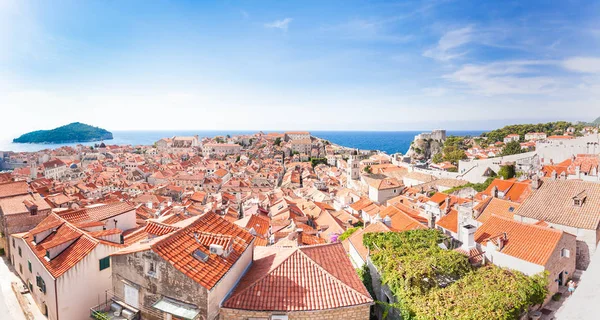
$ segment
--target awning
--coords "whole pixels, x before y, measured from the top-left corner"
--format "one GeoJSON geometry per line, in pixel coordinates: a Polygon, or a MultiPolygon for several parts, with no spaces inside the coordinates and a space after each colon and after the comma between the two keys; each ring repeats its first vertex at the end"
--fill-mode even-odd
{"type": "Polygon", "coordinates": [[[162,311],[181,318],[192,320],[196,318],[201,311],[194,305],[188,304],[172,299],[165,297],[163,297],[152,306],[155,308],[162,311]]]}

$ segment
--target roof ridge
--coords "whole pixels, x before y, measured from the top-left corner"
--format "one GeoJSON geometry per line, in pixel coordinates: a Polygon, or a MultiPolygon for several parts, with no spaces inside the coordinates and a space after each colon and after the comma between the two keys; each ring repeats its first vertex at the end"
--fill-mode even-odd
{"type": "MultiPolygon", "coordinates": [[[[297,251],[299,251],[314,265],[323,272],[327,275],[332,278],[343,286],[349,289],[355,293],[361,296],[366,297],[363,293],[360,292],[353,288],[337,277],[332,274],[324,268],[322,266],[301,250],[303,248],[299,247],[297,251]]],[[[318,246],[325,246],[332,245],[330,246],[338,245],[338,243],[331,243],[327,244],[323,244],[318,246]]],[[[368,297],[368,298],[372,299],[372,297],[368,297]]],[[[314,247],[312,246],[311,246],[307,248],[314,247]]]]}
{"type": "Polygon", "coordinates": [[[499,216],[501,215],[492,214],[490,218],[498,218],[503,220],[510,221],[514,222],[520,225],[532,227],[542,230],[545,230],[561,234],[565,232],[551,227],[537,225],[535,224],[531,224],[523,222],[518,221],[513,219],[509,219],[505,217],[499,216]]]}

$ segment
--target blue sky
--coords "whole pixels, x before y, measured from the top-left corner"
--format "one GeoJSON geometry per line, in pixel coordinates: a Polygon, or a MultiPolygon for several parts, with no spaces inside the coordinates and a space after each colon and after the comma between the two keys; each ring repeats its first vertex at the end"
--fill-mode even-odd
{"type": "Polygon", "coordinates": [[[48,1],[0,0],[0,104],[4,120],[0,137],[80,121],[114,130],[196,129],[279,130],[283,129],[334,130],[416,130],[443,127],[450,129],[488,129],[508,123],[556,120],[592,120],[600,115],[600,2],[592,1],[236,1],[48,1]]]}

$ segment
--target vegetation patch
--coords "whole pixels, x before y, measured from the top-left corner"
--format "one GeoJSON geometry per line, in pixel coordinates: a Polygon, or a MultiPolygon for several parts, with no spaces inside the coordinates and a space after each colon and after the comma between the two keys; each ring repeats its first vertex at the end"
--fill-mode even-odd
{"type": "Polygon", "coordinates": [[[382,283],[388,286],[398,302],[389,305],[398,310],[404,319],[516,319],[531,306],[542,303],[547,293],[547,275],[538,275],[530,277],[516,271],[512,271],[491,265],[478,269],[473,269],[466,256],[455,251],[442,249],[438,244],[447,239],[442,233],[436,230],[414,230],[398,233],[369,233],[364,236],[364,244],[371,250],[371,259],[381,275],[382,283]]]}

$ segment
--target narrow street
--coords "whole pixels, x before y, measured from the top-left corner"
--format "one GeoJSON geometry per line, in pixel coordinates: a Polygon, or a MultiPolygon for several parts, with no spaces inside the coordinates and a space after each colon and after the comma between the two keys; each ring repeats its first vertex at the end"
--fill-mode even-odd
{"type": "Polygon", "coordinates": [[[25,320],[25,317],[14,293],[11,287],[11,282],[19,282],[21,281],[15,274],[10,271],[9,262],[4,256],[0,260],[0,318],[10,320],[25,320]]]}

